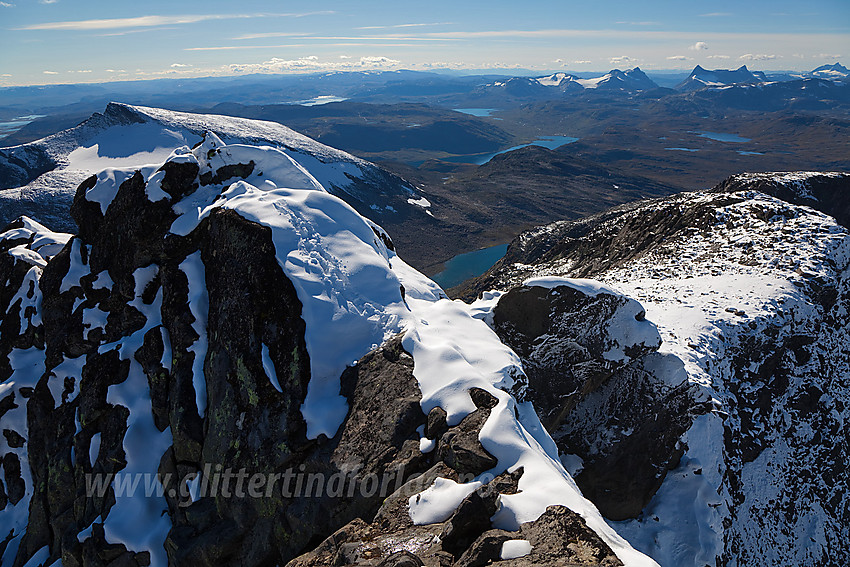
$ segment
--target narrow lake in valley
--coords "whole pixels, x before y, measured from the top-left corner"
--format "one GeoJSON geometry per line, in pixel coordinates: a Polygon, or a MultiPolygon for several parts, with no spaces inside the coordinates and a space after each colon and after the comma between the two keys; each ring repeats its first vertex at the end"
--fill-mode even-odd
{"type": "Polygon", "coordinates": [[[505,255],[508,245],[506,243],[474,251],[457,255],[446,262],[443,271],[430,278],[436,282],[445,290],[460,284],[469,279],[484,273],[505,255]]]}

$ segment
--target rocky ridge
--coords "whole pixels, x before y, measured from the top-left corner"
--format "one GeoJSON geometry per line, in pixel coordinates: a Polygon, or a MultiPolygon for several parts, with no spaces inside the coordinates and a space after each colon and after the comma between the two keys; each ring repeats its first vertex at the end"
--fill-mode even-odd
{"type": "MultiPolygon", "coordinates": [[[[680,459],[636,518],[616,524],[629,541],[664,565],[841,564],[848,561],[847,441],[843,431],[847,410],[850,361],[847,354],[850,250],[844,202],[849,189],[847,174],[781,173],[744,175],[731,178],[710,192],[685,194],[623,206],[578,222],[557,223],[522,234],[510,245],[505,259],[460,293],[468,297],[492,288],[509,289],[539,277],[593,277],[639,301],[663,339],[658,354],[681,361],[671,366],[652,365],[654,376],[683,376],[686,389],[697,390],[695,418],[683,428],[680,459]]],[[[594,402],[581,416],[604,415],[614,397],[594,402]]],[[[575,476],[585,494],[592,495],[593,486],[575,476]]]]}
{"type": "Polygon", "coordinates": [[[325,564],[330,553],[340,565],[479,565],[495,561],[510,565],[653,565],[615,532],[579,492],[523,392],[529,388],[519,359],[483,321],[492,318],[493,302],[469,306],[447,300],[439,288],[398,259],[388,234],[322,188],[322,184],[280,149],[227,143],[209,132],[194,149],[179,148],[159,167],[106,170],[82,182],[70,211],[81,230],[75,235],[57,234],[26,218],[14,222],[0,236],[3,313],[0,346],[7,355],[0,400],[5,508],[0,556],[4,565],[210,565],[325,564]],[[346,491],[284,492],[209,491],[222,470],[248,474],[287,474],[342,481],[346,491]],[[145,497],[127,486],[135,478],[151,483],[153,493],[145,497]]]}

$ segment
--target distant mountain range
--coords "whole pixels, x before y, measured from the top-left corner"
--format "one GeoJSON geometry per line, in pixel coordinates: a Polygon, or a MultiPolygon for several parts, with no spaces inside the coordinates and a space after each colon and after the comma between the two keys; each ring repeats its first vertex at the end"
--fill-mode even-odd
{"type": "MultiPolygon", "coordinates": [[[[615,68],[604,75],[584,78],[574,73],[562,72],[536,77],[515,77],[495,80],[476,89],[472,95],[489,96],[496,94],[514,98],[533,99],[548,99],[560,97],[564,94],[578,94],[596,92],[610,93],[615,92],[631,94],[658,90],[661,94],[670,91],[662,88],[639,68],[635,68],[624,71],[615,68]]],[[[769,84],[800,81],[806,79],[826,80],[832,82],[844,83],[850,75],[848,69],[838,63],[819,67],[808,73],[773,75],[769,78],[763,71],[750,71],[745,64],[735,70],[721,69],[708,70],[698,64],[687,78],[674,87],[672,91],[689,92],[710,88],[716,89],[737,85],[769,84]]]]}

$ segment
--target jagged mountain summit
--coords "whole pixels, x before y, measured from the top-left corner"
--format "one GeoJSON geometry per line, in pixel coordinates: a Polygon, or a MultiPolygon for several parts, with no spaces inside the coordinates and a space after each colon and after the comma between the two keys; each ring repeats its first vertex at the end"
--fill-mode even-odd
{"type": "Polygon", "coordinates": [[[612,90],[627,91],[631,92],[635,91],[650,90],[659,86],[647,76],[638,66],[634,68],[624,71],[615,69],[600,77],[588,79],[579,79],[578,81],[585,89],[612,90]]]}
{"type": "MultiPolygon", "coordinates": [[[[53,233],[27,217],[16,220],[0,235],[2,390],[3,517],[2,565],[280,565],[476,565],[508,558],[516,565],[656,565],[621,538],[577,488],[525,394],[529,382],[514,351],[490,328],[498,293],[472,306],[449,300],[439,287],[398,258],[388,234],[333,194],[282,148],[229,143],[208,131],[194,148],[179,147],[158,167],[108,169],[86,179],[77,189],[71,211],[79,230],[75,235],[53,233]],[[251,476],[248,484],[230,484],[230,474],[251,476]]],[[[588,302],[626,321],[622,333],[599,329],[587,336],[607,352],[602,371],[658,346],[658,333],[650,322],[635,317],[639,306],[606,290],[588,291],[588,302]]]]}
{"type": "Polygon", "coordinates": [[[850,76],[850,70],[837,62],[830,65],[823,65],[814,69],[809,75],[813,77],[837,81],[846,81],[850,76]]]}
{"type": "Polygon", "coordinates": [[[762,83],[767,81],[765,74],[759,71],[751,71],[744,65],[734,70],[717,69],[713,70],[707,70],[697,65],[687,79],[674,88],[679,91],[688,91],[695,90],[707,87],[715,87],[742,83],[745,84],[762,83]]]}
{"type": "MultiPolygon", "coordinates": [[[[850,406],[850,236],[847,229],[848,174],[801,172],[736,175],[710,192],[690,193],[623,206],[581,221],[557,223],[521,234],[510,246],[504,259],[466,290],[468,296],[494,288],[510,289],[536,277],[593,277],[639,301],[661,334],[659,357],[619,371],[550,430],[562,452],[578,455],[577,483],[633,545],[665,565],[841,565],[850,562],[847,464],[850,452],[845,426],[850,406]],[[652,398],[660,408],[657,419],[676,428],[674,442],[633,420],[621,399],[622,382],[639,384],[646,372],[668,385],[652,398]],[[636,448],[666,448],[649,459],[657,472],[669,466],[667,474],[653,474],[653,468],[615,467],[634,458],[636,448]],[[649,487],[641,504],[624,510],[625,498],[614,492],[615,501],[606,503],[607,494],[629,485],[649,487]]],[[[527,373],[539,354],[518,350],[527,373]]]]}
{"type": "Polygon", "coordinates": [[[317,142],[278,123],[206,114],[202,115],[114,103],[110,103],[103,114],[97,113],[76,127],[28,144],[0,149],[0,222],[5,223],[21,215],[27,215],[56,229],[74,230],[68,211],[77,186],[90,175],[106,169],[160,164],[175,149],[185,145],[193,146],[199,142],[206,131],[212,132],[228,143],[245,143],[279,148],[296,161],[330,191],[341,196],[359,211],[379,219],[386,215],[426,216],[426,207],[413,203],[425,203],[413,187],[403,180],[366,161],[317,142]]]}

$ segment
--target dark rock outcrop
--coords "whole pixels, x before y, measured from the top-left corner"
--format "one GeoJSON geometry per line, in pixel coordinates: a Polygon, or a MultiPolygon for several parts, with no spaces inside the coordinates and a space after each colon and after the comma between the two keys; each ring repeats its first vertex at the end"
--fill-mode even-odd
{"type": "Polygon", "coordinates": [[[623,565],[611,550],[585,523],[581,517],[561,506],[552,506],[536,521],[523,524],[517,532],[493,529],[489,518],[497,511],[499,494],[513,493],[522,471],[501,475],[468,496],[445,522],[427,525],[414,525],[407,512],[407,501],[439,477],[457,480],[457,474],[442,463],[438,463],[419,477],[415,477],[386,499],[371,525],[358,518],[336,532],[311,551],[289,562],[286,567],[323,567],[329,565],[381,566],[386,565],[423,565],[429,567],[472,567],[492,564],[524,566],[543,565],[566,566],[591,565],[610,566],[623,565]],[[532,546],[530,554],[521,558],[502,561],[501,556],[502,544],[507,540],[526,539],[532,546]]]}
{"type": "Polygon", "coordinates": [[[528,381],[525,397],[531,401],[562,453],[580,456],[584,465],[575,479],[582,491],[608,519],[617,520],[636,517],[651,499],[670,469],[676,466],[683,452],[679,439],[691,425],[695,414],[706,410],[697,400],[682,368],[671,382],[657,371],[659,360],[669,365],[682,364],[674,357],[654,354],[662,342],[654,326],[645,319],[643,308],[635,301],[612,291],[592,294],[566,284],[549,288],[531,285],[516,287],[501,297],[493,312],[494,331],[521,357],[528,381]]]}
{"type": "Polygon", "coordinates": [[[661,341],[652,324],[645,321],[643,309],[635,301],[620,295],[605,292],[594,296],[566,285],[551,289],[535,286],[519,286],[501,297],[493,312],[494,328],[501,339],[521,357],[528,380],[528,397],[533,401],[544,424],[550,430],[556,430],[576,404],[616,372],[642,356],[657,349],[661,341]]]}

